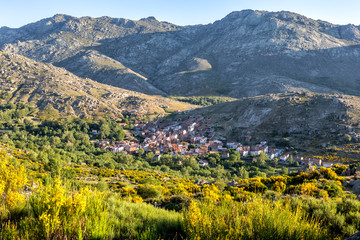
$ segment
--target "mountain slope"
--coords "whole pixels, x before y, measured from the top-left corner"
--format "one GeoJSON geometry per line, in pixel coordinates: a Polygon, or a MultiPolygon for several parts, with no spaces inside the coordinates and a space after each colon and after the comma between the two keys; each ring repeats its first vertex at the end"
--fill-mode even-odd
{"type": "Polygon", "coordinates": [[[99,18],[83,17],[79,18],[63,15],[59,15],[16,29],[0,28],[0,45],[6,51],[16,53],[38,60],[64,67],[81,77],[89,77],[97,81],[116,86],[121,85],[125,88],[151,94],[176,95],[223,95],[235,97],[244,97],[272,93],[280,93],[290,91],[309,91],[325,93],[345,93],[358,95],[360,88],[360,46],[360,27],[352,25],[337,25],[318,20],[313,20],[292,12],[273,12],[246,10],[238,12],[234,12],[213,24],[182,27],[148,18],[137,21],[105,17],[99,18]],[[102,58],[110,61],[103,61],[100,67],[93,64],[84,64],[84,57],[89,58],[102,58]],[[126,70],[116,71],[111,70],[115,61],[119,66],[123,65],[126,70]],[[76,66],[82,65],[81,71],[76,66]]]}
{"type": "MultiPolygon", "coordinates": [[[[168,71],[162,76],[155,77],[153,84],[158,87],[163,86],[164,91],[183,95],[187,90],[178,87],[181,82],[195,82],[206,86],[210,90],[199,90],[191,94],[220,94],[234,96],[253,96],[261,94],[283,92],[288,89],[278,86],[283,84],[292,87],[297,87],[305,82],[311,84],[311,88],[318,92],[330,92],[329,88],[354,94],[353,89],[359,90],[359,57],[360,50],[358,46],[359,38],[357,38],[358,27],[349,28],[350,34],[354,32],[354,38],[348,37],[341,33],[345,26],[339,26],[312,20],[296,14],[287,12],[272,13],[257,11],[243,11],[230,14],[221,20],[205,27],[200,40],[182,50],[185,54],[179,62],[177,54],[166,60],[162,67],[168,71]],[[212,66],[212,70],[183,74],[181,72],[189,70],[185,67],[195,56],[209,61],[212,66]],[[272,80],[264,82],[263,78],[268,80],[268,76],[272,76],[272,80]]],[[[308,89],[309,85],[303,84],[304,88],[308,89]]]]}
{"type": "Polygon", "coordinates": [[[241,99],[241,100],[214,105],[206,108],[194,110],[189,114],[201,114],[212,120],[211,126],[219,136],[227,137],[231,140],[237,140],[244,141],[246,136],[251,136],[254,141],[275,139],[279,140],[284,137],[292,139],[300,145],[308,141],[316,140],[328,142],[330,140],[334,141],[341,140],[344,134],[351,134],[355,139],[360,136],[360,129],[359,125],[360,115],[360,98],[355,96],[306,93],[288,93],[284,94],[274,94],[241,99]]]}
{"type": "Polygon", "coordinates": [[[139,113],[155,112],[162,113],[166,110],[185,110],[193,107],[192,105],[157,96],[151,96],[114,87],[98,83],[89,79],[79,78],[62,68],[55,67],[50,64],[39,63],[19,55],[7,53],[0,51],[0,82],[1,90],[9,95],[9,102],[24,102],[32,104],[40,109],[44,109],[49,104],[61,112],[66,114],[87,115],[109,113],[119,114],[124,110],[131,108],[136,108],[139,113]]]}
{"type": "Polygon", "coordinates": [[[67,59],[61,62],[57,63],[57,66],[62,67],[75,74],[80,77],[89,78],[98,82],[129,90],[150,94],[157,95],[165,94],[156,88],[147,81],[147,78],[137,73],[126,67],[121,63],[102,54],[96,51],[92,50],[87,51],[81,52],[73,57],[67,59]]]}

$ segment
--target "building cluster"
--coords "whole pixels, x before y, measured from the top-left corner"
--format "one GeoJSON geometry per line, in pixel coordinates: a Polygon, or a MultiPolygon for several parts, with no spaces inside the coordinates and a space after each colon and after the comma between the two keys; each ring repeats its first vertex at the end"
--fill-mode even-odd
{"type": "MultiPolygon", "coordinates": [[[[249,146],[236,142],[230,142],[223,138],[215,139],[215,135],[213,131],[209,126],[212,120],[206,119],[200,115],[194,115],[180,120],[169,122],[157,122],[146,123],[135,122],[132,134],[136,136],[140,136],[141,142],[136,137],[131,140],[118,141],[112,142],[108,140],[102,140],[97,143],[99,147],[110,150],[114,152],[121,152],[125,154],[136,154],[141,148],[146,152],[151,151],[158,156],[167,153],[173,156],[179,155],[186,156],[194,156],[202,158],[210,153],[219,153],[221,158],[225,159],[229,157],[229,149],[235,149],[242,157],[253,156],[257,156],[264,152],[272,159],[278,158],[282,163],[286,164],[289,162],[290,154],[285,152],[283,149],[269,148],[267,141],[262,141],[258,144],[249,146]]],[[[298,161],[300,165],[315,164],[322,167],[321,160],[312,158],[296,157],[293,161],[298,161]]],[[[201,160],[200,165],[207,165],[205,160],[201,160]]]]}
{"type": "Polygon", "coordinates": [[[144,124],[137,122],[134,125],[133,135],[140,136],[144,140],[140,142],[137,138],[130,140],[118,141],[112,142],[108,140],[102,140],[98,143],[99,147],[110,150],[114,152],[122,152],[126,154],[132,154],[137,153],[141,148],[145,151],[151,151],[158,155],[166,153],[173,155],[189,155],[202,157],[212,152],[216,152],[220,153],[222,158],[229,158],[229,149],[235,149],[239,152],[241,156],[255,155],[259,155],[262,151],[268,154],[271,159],[280,156],[283,152],[282,150],[269,148],[265,140],[260,143],[252,146],[246,146],[237,142],[228,142],[223,138],[215,139],[215,133],[208,127],[212,120],[206,119],[200,115],[194,115],[181,120],[170,122],[155,122],[144,124]]]}
{"type": "Polygon", "coordinates": [[[296,156],[295,158],[294,156],[294,161],[300,162],[299,163],[299,164],[307,166],[308,165],[313,165],[326,167],[330,167],[335,163],[331,162],[328,162],[324,161],[321,159],[313,157],[308,157],[296,156]]]}

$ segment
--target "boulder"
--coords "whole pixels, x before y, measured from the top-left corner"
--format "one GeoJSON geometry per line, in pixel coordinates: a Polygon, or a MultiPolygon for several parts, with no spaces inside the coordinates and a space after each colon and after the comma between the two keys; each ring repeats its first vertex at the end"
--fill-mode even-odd
{"type": "Polygon", "coordinates": [[[351,176],[352,174],[352,169],[351,169],[348,167],[342,174],[341,172],[341,176],[351,176]]]}
{"type": "Polygon", "coordinates": [[[197,185],[201,186],[205,184],[209,184],[208,183],[207,181],[202,179],[197,179],[199,180],[196,180],[194,184],[197,185]]]}
{"type": "Polygon", "coordinates": [[[352,191],[356,194],[360,194],[360,180],[352,180],[354,181],[350,181],[348,184],[348,187],[351,187],[352,191]]]}
{"type": "Polygon", "coordinates": [[[357,232],[357,233],[347,238],[346,240],[360,240],[360,232],[357,232]]]}
{"type": "Polygon", "coordinates": [[[238,187],[239,185],[239,183],[234,180],[232,182],[228,182],[227,185],[233,187],[238,187]]]}

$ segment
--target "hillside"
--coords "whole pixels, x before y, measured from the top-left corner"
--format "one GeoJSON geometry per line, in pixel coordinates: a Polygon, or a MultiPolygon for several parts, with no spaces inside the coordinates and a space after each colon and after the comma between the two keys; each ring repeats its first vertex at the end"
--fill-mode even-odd
{"type": "Polygon", "coordinates": [[[246,10],[232,13],[220,20],[208,25],[181,26],[159,21],[152,17],[146,18],[136,21],[106,17],[96,18],[86,17],[78,18],[65,15],[57,15],[16,29],[0,28],[0,47],[8,52],[17,53],[39,61],[48,62],[63,67],[81,77],[87,77],[100,82],[115,86],[150,94],[177,95],[185,96],[218,95],[237,97],[255,96],[271,93],[281,93],[291,91],[308,91],[324,93],[344,93],[357,95],[360,89],[358,83],[360,72],[359,67],[359,57],[360,27],[352,25],[337,25],[319,20],[310,19],[298,14],[289,12],[273,12],[246,10]]]}
{"type": "MultiPolygon", "coordinates": [[[[88,60],[81,56],[74,56],[82,52],[86,55],[85,50],[101,44],[102,40],[121,38],[136,34],[144,35],[156,32],[173,31],[182,28],[172,24],[158,21],[151,17],[137,21],[120,18],[101,17],[96,19],[88,17],[78,18],[66,15],[59,14],[50,18],[44,19],[37,22],[29,24],[18,29],[0,28],[0,47],[8,51],[20,54],[38,61],[50,63],[61,62],[58,66],[65,67],[69,66],[69,70],[73,69],[74,58],[79,61],[75,65],[82,65],[88,60]]],[[[105,76],[99,76],[98,71],[102,70],[102,74],[112,68],[114,60],[99,61],[93,62],[91,64],[87,63],[82,67],[82,71],[79,69],[74,73],[81,77],[89,77],[102,83],[105,76]]],[[[119,86],[118,79],[123,77],[122,82],[128,82],[125,89],[139,91],[138,84],[139,79],[143,81],[144,77],[139,76],[129,69],[125,69],[122,71],[113,71],[107,74],[114,82],[109,85],[119,86]]],[[[141,86],[148,91],[141,91],[151,94],[157,94],[161,93],[148,83],[144,83],[150,87],[141,86]]]]}
{"type": "Polygon", "coordinates": [[[80,78],[62,68],[55,67],[50,64],[40,63],[19,55],[7,53],[0,51],[0,84],[3,98],[7,101],[14,102],[23,102],[32,104],[40,109],[44,109],[48,104],[61,112],[66,114],[87,115],[110,113],[117,114],[124,110],[131,108],[135,108],[140,113],[163,113],[167,110],[185,110],[194,106],[158,96],[150,96],[143,94],[109,86],[87,79],[80,78]]]}
{"type": "Polygon", "coordinates": [[[57,66],[63,67],[69,71],[79,76],[83,77],[90,78],[99,82],[121,88],[144,93],[149,94],[158,95],[165,94],[153,86],[147,81],[147,78],[133,71],[117,61],[99,53],[100,52],[90,50],[85,52],[82,52],[70,58],[58,63],[57,66]]]}
{"type": "Polygon", "coordinates": [[[359,126],[360,114],[360,98],[346,95],[336,95],[305,93],[288,93],[286,94],[276,94],[247,98],[231,102],[224,103],[197,110],[191,111],[190,115],[199,114],[203,115],[211,120],[211,126],[219,136],[227,137],[230,140],[237,140],[244,141],[246,136],[252,136],[252,141],[267,140],[274,142],[287,138],[293,145],[297,146],[308,147],[312,144],[321,144],[331,142],[342,141],[344,134],[348,134],[357,140],[360,132],[359,126]]]}

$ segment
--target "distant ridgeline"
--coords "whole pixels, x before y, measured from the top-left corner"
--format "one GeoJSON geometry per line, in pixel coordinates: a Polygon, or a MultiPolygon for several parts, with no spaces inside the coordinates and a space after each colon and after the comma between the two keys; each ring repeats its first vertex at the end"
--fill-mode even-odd
{"type": "Polygon", "coordinates": [[[78,18],[60,14],[14,29],[4,27],[0,29],[0,48],[8,52],[20,54],[32,59],[62,67],[78,76],[116,87],[152,95],[201,96],[228,96],[237,98],[292,91],[306,91],[326,93],[342,93],[358,95],[360,87],[357,83],[359,74],[360,34],[359,26],[350,25],[338,25],[319,20],[314,20],[298,14],[284,11],[273,12],[245,10],[238,12],[233,12],[222,19],[211,24],[190,26],[179,26],[166,22],[159,21],[152,17],[136,21],[127,19],[106,17],[96,18],[86,17],[78,18]]]}

